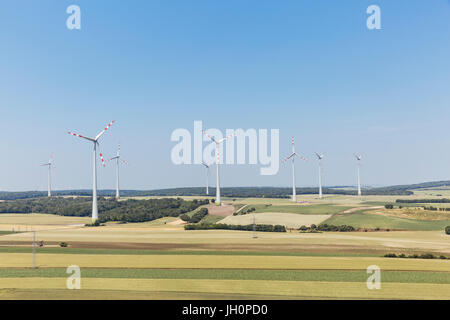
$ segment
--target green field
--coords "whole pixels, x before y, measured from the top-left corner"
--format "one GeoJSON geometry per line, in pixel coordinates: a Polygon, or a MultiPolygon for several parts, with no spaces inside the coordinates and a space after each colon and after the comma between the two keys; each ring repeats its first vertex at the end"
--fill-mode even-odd
{"type": "Polygon", "coordinates": [[[10,231],[0,231],[0,236],[3,235],[13,234],[16,232],[10,231]]]}
{"type": "MultiPolygon", "coordinates": [[[[126,269],[84,268],[82,273],[83,278],[112,278],[151,279],[211,279],[234,280],[257,280],[300,281],[320,281],[343,282],[363,282],[367,280],[367,273],[363,271],[319,270],[268,270],[260,269],[256,270],[238,269],[227,270],[219,269],[180,269],[176,270],[166,269],[126,269]]],[[[450,272],[432,272],[410,271],[406,272],[402,271],[387,271],[383,273],[383,282],[406,283],[435,283],[450,284],[450,272]]],[[[63,278],[67,276],[66,269],[62,268],[48,268],[35,270],[27,268],[4,269],[0,268],[0,278],[63,278]]]]}
{"type": "Polygon", "coordinates": [[[450,225],[450,220],[424,220],[408,219],[377,215],[361,212],[358,212],[347,215],[339,216],[334,216],[323,222],[332,225],[350,225],[356,228],[368,228],[372,229],[377,228],[403,230],[420,230],[424,231],[433,230],[443,230],[446,226],[450,225]]]}
{"type": "Polygon", "coordinates": [[[208,215],[202,219],[201,222],[204,223],[216,223],[223,219],[224,218],[220,216],[208,215]]]}

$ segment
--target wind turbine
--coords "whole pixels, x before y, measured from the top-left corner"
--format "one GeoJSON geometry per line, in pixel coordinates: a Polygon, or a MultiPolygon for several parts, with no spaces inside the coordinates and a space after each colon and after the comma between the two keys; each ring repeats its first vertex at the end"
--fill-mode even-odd
{"type": "Polygon", "coordinates": [[[203,132],[209,139],[215,143],[216,149],[216,205],[220,205],[221,202],[220,185],[219,167],[220,161],[220,144],[221,144],[228,139],[234,136],[234,134],[229,135],[222,139],[218,140],[215,139],[204,131],[203,132]]]}
{"type": "Polygon", "coordinates": [[[121,159],[120,152],[120,145],[119,143],[116,156],[108,160],[109,161],[116,160],[116,199],[119,199],[120,197],[119,184],[119,171],[120,161],[122,161],[125,165],[129,165],[128,164],[125,160],[121,159]]]}
{"type": "Polygon", "coordinates": [[[357,170],[358,186],[358,196],[361,196],[362,193],[361,192],[360,174],[360,171],[362,156],[360,155],[355,155],[355,157],[357,160],[357,170]]]}
{"type": "Polygon", "coordinates": [[[319,198],[321,199],[323,198],[322,187],[322,159],[324,158],[324,154],[320,154],[316,152],[315,153],[318,159],[319,175],[319,198]]]}
{"type": "Polygon", "coordinates": [[[45,163],[40,166],[47,166],[48,168],[48,197],[51,197],[51,171],[53,160],[53,154],[51,154],[48,163],[45,163]]]}
{"type": "MultiPolygon", "coordinates": [[[[98,218],[97,194],[97,154],[96,156],[97,150],[97,145],[99,145],[98,141],[103,134],[108,130],[115,121],[111,121],[95,138],[86,137],[76,133],[68,132],[71,135],[81,138],[85,139],[93,143],[93,191],[92,214],[92,221],[95,222],[98,218]]],[[[105,164],[102,153],[100,151],[99,155],[101,159],[103,166],[105,166],[105,164]]]]}
{"type": "Polygon", "coordinates": [[[300,159],[305,161],[307,160],[306,158],[299,155],[295,152],[295,146],[294,137],[292,137],[292,154],[283,160],[283,162],[287,162],[290,159],[292,159],[292,182],[293,192],[292,201],[295,202],[296,202],[296,195],[295,176],[295,156],[299,157],[300,159]]]}
{"type": "Polygon", "coordinates": [[[209,195],[209,165],[208,165],[204,162],[202,162],[202,164],[206,169],[206,195],[209,195]]]}

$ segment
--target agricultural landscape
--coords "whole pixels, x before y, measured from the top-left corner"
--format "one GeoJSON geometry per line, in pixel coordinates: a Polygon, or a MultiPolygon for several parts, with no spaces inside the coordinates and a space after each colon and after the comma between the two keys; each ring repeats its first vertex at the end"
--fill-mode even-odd
{"type": "MultiPolygon", "coordinates": [[[[450,203],[450,187],[441,185],[408,190],[407,194],[379,195],[325,194],[322,200],[314,194],[299,194],[295,204],[289,198],[245,197],[223,197],[221,206],[215,206],[212,198],[198,195],[122,197],[119,204],[109,204],[107,196],[99,200],[99,226],[91,226],[90,207],[83,214],[83,198],[78,196],[61,198],[77,201],[78,209],[65,210],[65,215],[44,213],[45,208],[40,206],[39,212],[8,212],[7,204],[14,205],[31,199],[1,200],[0,205],[0,299],[318,299],[450,299],[450,236],[445,231],[446,226],[450,226],[450,203]],[[150,206],[169,204],[172,209],[168,211],[161,206],[155,212],[167,212],[162,217],[146,214],[146,218],[135,215],[142,222],[124,221],[120,213],[127,201],[133,209],[142,204],[144,212],[150,206]],[[66,289],[67,268],[74,265],[79,266],[81,271],[81,290],[66,289]],[[369,290],[365,282],[370,275],[365,270],[374,264],[381,269],[381,290],[369,290]],[[34,231],[37,243],[34,269],[32,250],[34,231]],[[267,226],[272,226],[271,232],[265,232],[267,226]],[[76,211],[81,215],[70,215],[76,211]]],[[[30,198],[37,202],[44,198],[30,198]]],[[[34,203],[29,211],[38,207],[34,203]]]]}

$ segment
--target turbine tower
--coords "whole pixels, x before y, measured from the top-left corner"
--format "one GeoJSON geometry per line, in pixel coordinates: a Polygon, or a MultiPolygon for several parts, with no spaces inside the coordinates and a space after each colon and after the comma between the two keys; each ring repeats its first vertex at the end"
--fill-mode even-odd
{"type": "Polygon", "coordinates": [[[355,157],[357,160],[357,171],[358,187],[358,196],[361,196],[362,194],[361,190],[360,175],[360,171],[362,156],[360,155],[355,155],[355,157]]]}
{"type": "MultiPolygon", "coordinates": [[[[93,191],[92,214],[92,221],[95,222],[98,218],[97,194],[97,154],[96,156],[97,150],[97,146],[100,146],[98,141],[103,134],[108,130],[115,121],[111,121],[95,138],[86,137],[76,133],[68,132],[71,135],[81,138],[85,139],[93,143],[93,191]]],[[[105,166],[105,164],[102,153],[100,151],[99,155],[101,159],[103,166],[105,166]]]]}
{"type": "Polygon", "coordinates": [[[318,159],[319,177],[319,199],[321,199],[323,198],[322,185],[322,159],[324,158],[324,154],[320,154],[316,152],[315,153],[318,159]]]}
{"type": "Polygon", "coordinates": [[[209,165],[208,165],[204,162],[202,162],[202,164],[206,169],[206,195],[209,195],[209,165]]]}
{"type": "Polygon", "coordinates": [[[222,139],[218,140],[215,139],[215,138],[203,131],[204,133],[211,141],[215,143],[216,149],[216,205],[220,205],[221,202],[220,185],[219,167],[220,161],[220,144],[221,144],[228,139],[234,136],[234,134],[229,135],[222,139]]]}
{"type": "Polygon", "coordinates": [[[128,164],[125,160],[121,159],[120,152],[120,145],[119,143],[116,156],[108,160],[109,161],[116,160],[116,199],[119,199],[120,197],[119,178],[119,173],[120,161],[122,161],[125,165],[129,165],[128,164]]]}
{"type": "Polygon", "coordinates": [[[48,168],[48,197],[51,197],[51,171],[53,160],[53,155],[52,153],[48,162],[41,165],[42,166],[47,166],[48,168]]]}
{"type": "Polygon", "coordinates": [[[299,157],[300,159],[305,161],[307,160],[306,158],[299,155],[295,152],[295,146],[294,137],[292,137],[292,154],[283,160],[284,163],[290,159],[292,160],[292,186],[293,190],[292,201],[295,202],[296,202],[296,194],[295,175],[295,156],[299,157]]]}

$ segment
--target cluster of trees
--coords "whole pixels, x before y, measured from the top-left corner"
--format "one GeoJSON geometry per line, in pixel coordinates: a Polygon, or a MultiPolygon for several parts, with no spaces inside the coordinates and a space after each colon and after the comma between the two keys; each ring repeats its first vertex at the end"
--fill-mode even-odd
{"type": "Polygon", "coordinates": [[[317,226],[313,223],[310,227],[302,226],[298,230],[304,232],[308,231],[312,231],[312,232],[316,231],[341,232],[351,232],[356,230],[354,227],[346,225],[337,226],[325,224],[321,224],[317,226]]]}
{"type": "Polygon", "coordinates": [[[445,233],[448,235],[450,235],[450,226],[446,226],[445,229],[445,233]]]}
{"type": "MultiPolygon", "coordinates": [[[[0,202],[0,213],[44,213],[71,216],[88,216],[91,212],[91,198],[78,197],[76,198],[50,197],[52,198],[44,197],[42,198],[26,199],[10,201],[0,202]]],[[[99,198],[99,208],[111,207],[115,204],[107,202],[103,198],[99,198]]]]}
{"type": "Polygon", "coordinates": [[[398,199],[397,198],[396,203],[407,203],[411,204],[418,203],[450,203],[450,199],[444,198],[440,199],[398,199]]]}
{"type": "Polygon", "coordinates": [[[100,222],[112,221],[133,222],[142,222],[149,221],[169,216],[173,217],[177,217],[181,215],[194,210],[201,206],[209,203],[209,200],[198,200],[186,201],[179,198],[175,199],[171,198],[164,198],[160,199],[118,201],[120,205],[113,209],[105,212],[99,212],[99,218],[100,222]]]}
{"type": "Polygon", "coordinates": [[[251,207],[249,208],[245,208],[238,212],[233,213],[233,215],[243,215],[256,211],[256,208],[255,207],[251,207]]]}
{"type": "Polygon", "coordinates": [[[183,221],[191,223],[197,223],[201,221],[202,219],[208,215],[208,209],[206,208],[200,208],[200,210],[199,210],[190,217],[189,215],[185,214],[181,215],[180,217],[183,221]]]}
{"type": "Polygon", "coordinates": [[[408,255],[403,254],[403,253],[398,255],[394,253],[387,253],[389,254],[385,254],[384,257],[391,258],[404,258],[423,259],[450,259],[445,256],[442,255],[438,257],[430,253],[423,254],[419,255],[418,254],[408,255]]]}
{"type": "MultiPolygon", "coordinates": [[[[423,208],[424,210],[431,211],[450,211],[450,208],[442,207],[442,208],[431,206],[417,206],[423,208]]],[[[408,201],[408,203],[422,203],[425,201],[423,200],[418,200],[420,201],[413,200],[404,200],[406,202],[398,202],[399,203],[406,203],[408,201]]],[[[433,203],[447,203],[450,201],[440,201],[443,200],[449,200],[447,199],[433,199],[438,201],[431,202],[433,203]]],[[[387,209],[393,209],[395,208],[393,204],[386,204],[385,207],[387,209]]],[[[399,210],[400,209],[404,208],[402,206],[398,206],[399,210]]]]}
{"type": "Polygon", "coordinates": [[[199,224],[191,224],[185,225],[185,230],[206,230],[213,229],[234,230],[247,231],[270,232],[286,232],[286,228],[281,225],[263,225],[259,224],[253,225],[235,225],[208,223],[201,223],[199,224]]]}
{"type": "MultiPolygon", "coordinates": [[[[149,221],[163,217],[170,216],[177,217],[182,214],[192,211],[203,205],[208,204],[210,200],[198,200],[186,201],[182,199],[166,198],[158,199],[117,201],[113,198],[107,199],[99,196],[98,204],[99,216],[99,223],[110,221],[135,222],[140,222],[149,221]]],[[[89,216],[91,212],[92,198],[86,197],[65,198],[61,197],[54,197],[48,198],[44,198],[28,199],[0,202],[0,213],[46,213],[67,216],[89,216]]]]}

